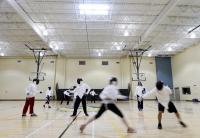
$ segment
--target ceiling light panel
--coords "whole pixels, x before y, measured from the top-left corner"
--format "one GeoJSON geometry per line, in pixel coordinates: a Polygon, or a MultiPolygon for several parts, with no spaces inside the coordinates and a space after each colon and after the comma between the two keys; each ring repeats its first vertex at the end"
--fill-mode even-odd
{"type": "Polygon", "coordinates": [[[110,6],[106,4],[80,4],[79,7],[80,14],[87,15],[108,15],[109,13],[110,6]]]}
{"type": "MultiPolygon", "coordinates": [[[[49,42],[54,41],[59,45],[63,46],[61,54],[73,56],[77,57],[78,55],[93,56],[93,49],[104,49],[102,56],[109,56],[124,55],[121,52],[119,44],[114,45],[113,42],[119,43],[124,42],[127,46],[127,48],[132,48],[138,44],[140,37],[150,26],[169,2],[169,0],[116,0],[114,1],[110,0],[96,1],[88,0],[84,1],[80,0],[54,1],[50,0],[41,1],[29,0],[31,1],[17,0],[28,15],[38,26],[43,26],[40,29],[49,42]]],[[[199,31],[194,32],[196,36],[194,37],[187,34],[188,29],[195,27],[199,23],[198,10],[199,0],[181,0],[168,14],[164,19],[149,35],[141,45],[146,44],[152,45],[152,49],[157,50],[152,52],[152,55],[160,54],[173,53],[166,50],[165,44],[172,43],[179,43],[183,45],[171,48],[178,51],[183,48],[187,47],[198,41],[199,37],[199,31]]],[[[0,41],[7,41],[14,47],[16,42],[17,47],[25,41],[29,41],[32,45],[37,46],[36,42],[42,41],[39,37],[36,37],[34,33],[28,30],[30,28],[17,14],[7,14],[9,18],[5,15],[1,16],[2,21],[8,21],[8,23],[0,25],[0,29],[21,29],[18,31],[0,31],[0,41]],[[19,32],[19,36],[15,35],[19,32]],[[5,37],[4,35],[8,36],[10,37],[5,37]]],[[[42,46],[42,43],[37,45],[42,46]]],[[[7,10],[3,8],[4,12],[7,10]]]]}
{"type": "Polygon", "coordinates": [[[26,22],[12,7],[7,1],[2,1],[0,4],[0,29],[0,40],[1,42],[3,41],[4,42],[3,46],[2,43],[0,44],[0,47],[6,46],[6,48],[2,48],[5,55],[6,56],[31,56],[26,50],[25,44],[27,44],[32,47],[40,47],[38,48],[44,47],[46,48],[47,46],[42,40],[36,33],[26,22]]]}

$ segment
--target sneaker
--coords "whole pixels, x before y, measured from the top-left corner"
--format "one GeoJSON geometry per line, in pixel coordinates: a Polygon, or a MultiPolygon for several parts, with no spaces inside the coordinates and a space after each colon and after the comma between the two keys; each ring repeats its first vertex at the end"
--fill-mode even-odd
{"type": "Polygon", "coordinates": [[[183,126],[181,127],[185,127],[184,128],[188,126],[183,122],[181,121],[179,123],[183,126]]]}
{"type": "Polygon", "coordinates": [[[85,129],[86,125],[81,125],[80,128],[81,133],[83,133],[84,129],[85,129]]]}
{"type": "Polygon", "coordinates": [[[128,128],[127,131],[127,133],[136,133],[136,131],[132,128],[128,128]]]}
{"type": "Polygon", "coordinates": [[[26,117],[26,114],[22,114],[22,117],[26,117]]]}
{"type": "Polygon", "coordinates": [[[48,106],[48,108],[51,108],[51,106],[48,106]]]}
{"type": "Polygon", "coordinates": [[[160,129],[162,129],[162,125],[163,124],[159,123],[157,128],[160,129]]]}
{"type": "Polygon", "coordinates": [[[74,117],[77,116],[73,114],[69,116],[74,117]]]}
{"type": "Polygon", "coordinates": [[[85,116],[89,116],[89,114],[85,114],[85,116]]]}
{"type": "Polygon", "coordinates": [[[33,114],[32,112],[31,117],[36,117],[38,115],[34,113],[33,114]]]}

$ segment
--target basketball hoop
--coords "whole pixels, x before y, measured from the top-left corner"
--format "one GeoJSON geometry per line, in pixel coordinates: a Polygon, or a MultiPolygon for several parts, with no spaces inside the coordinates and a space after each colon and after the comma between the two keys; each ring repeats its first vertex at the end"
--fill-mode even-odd
{"type": "Polygon", "coordinates": [[[44,81],[45,79],[46,73],[42,72],[41,72],[43,65],[41,68],[41,64],[42,62],[44,57],[45,57],[48,50],[52,50],[51,49],[39,48],[40,49],[36,48],[37,49],[32,48],[26,44],[25,45],[28,49],[29,47],[29,51],[30,49],[33,53],[35,60],[35,62],[37,66],[36,72],[31,72],[30,77],[29,75],[29,80],[32,81],[33,79],[37,79],[41,81],[44,81]]]}
{"type": "Polygon", "coordinates": [[[142,81],[146,81],[146,78],[145,73],[139,73],[139,76],[137,73],[133,73],[132,77],[132,81],[138,81],[138,82],[142,81]]]}
{"type": "Polygon", "coordinates": [[[44,81],[45,79],[46,73],[42,72],[31,72],[29,76],[29,81],[34,81],[32,80],[36,78],[40,81],[44,81]]]}

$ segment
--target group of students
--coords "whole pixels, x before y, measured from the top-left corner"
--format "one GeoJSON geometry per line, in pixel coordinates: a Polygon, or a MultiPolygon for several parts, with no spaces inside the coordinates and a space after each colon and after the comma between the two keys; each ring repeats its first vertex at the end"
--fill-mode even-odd
{"type": "MultiPolygon", "coordinates": [[[[149,92],[146,92],[145,88],[142,86],[141,82],[139,82],[137,87],[136,88],[136,94],[138,102],[138,108],[140,112],[143,108],[143,98],[145,98],[149,96],[149,95],[153,95],[157,97],[158,103],[158,129],[162,129],[162,125],[161,122],[162,118],[162,114],[163,114],[165,109],[167,109],[169,113],[175,113],[176,116],[180,124],[184,127],[186,127],[186,125],[181,119],[180,115],[172,101],[170,100],[170,96],[172,93],[171,89],[167,86],[166,87],[162,81],[158,81],[156,84],[156,87],[149,92]]],[[[112,77],[109,81],[109,83],[103,90],[99,96],[101,98],[102,102],[98,112],[92,117],[83,124],[80,127],[80,131],[83,132],[87,125],[94,121],[95,120],[100,118],[105,111],[109,110],[121,118],[122,121],[127,128],[127,132],[130,133],[135,133],[136,131],[129,125],[127,120],[124,115],[118,107],[117,108],[116,101],[118,99],[125,99],[128,97],[120,95],[119,90],[118,92],[117,84],[118,82],[116,77],[112,77]]],[[[73,113],[70,117],[74,117],[77,115],[77,111],[80,104],[82,101],[83,110],[86,116],[89,116],[87,112],[86,100],[86,96],[91,90],[89,86],[85,83],[84,83],[82,78],[78,78],[77,81],[77,85],[73,90],[75,100],[74,103],[74,108],[73,113]]],[[[30,112],[31,116],[36,116],[36,115],[33,111],[34,101],[34,97],[36,93],[36,85],[38,85],[39,81],[34,79],[32,84],[31,84],[27,87],[26,94],[27,95],[26,102],[24,107],[22,116],[26,116],[26,112],[28,108],[29,104],[30,106],[30,112]]],[[[49,98],[46,98],[47,100],[45,104],[49,104],[49,98]]],[[[51,89],[49,88],[47,92],[48,93],[50,93],[51,89]]]]}
{"type": "MultiPolygon", "coordinates": [[[[64,103],[62,102],[66,100],[67,102],[67,104],[68,106],[71,99],[73,93],[75,93],[75,90],[76,86],[72,86],[74,87],[71,89],[65,90],[62,94],[62,96],[60,104],[64,103]]],[[[90,95],[90,99],[92,104],[94,102],[95,104],[96,100],[96,95],[99,95],[97,94],[96,93],[92,88],[87,94],[86,92],[86,95],[90,95]]],[[[76,98],[75,95],[74,98],[76,98]]]]}
{"type": "MultiPolygon", "coordinates": [[[[71,95],[69,94],[74,93],[75,102],[74,106],[74,110],[73,115],[70,116],[75,116],[77,112],[80,102],[82,102],[83,108],[86,116],[88,116],[86,104],[86,93],[87,95],[90,94],[91,96],[91,103],[96,101],[95,95],[97,95],[93,89],[89,89],[91,88],[86,84],[81,82],[83,82],[84,81],[80,78],[78,78],[77,81],[77,86],[73,86],[73,88],[69,90],[67,90],[63,92],[63,96],[61,100],[61,105],[66,98],[67,102],[67,106],[69,104],[71,95]]],[[[37,79],[33,79],[33,82],[28,85],[25,91],[26,93],[26,99],[22,114],[22,117],[25,117],[29,107],[29,112],[31,116],[31,117],[36,116],[38,115],[34,113],[34,108],[35,96],[39,93],[43,93],[38,91],[37,86],[39,84],[39,80],[37,79]]],[[[48,108],[51,108],[50,103],[50,99],[52,95],[52,91],[51,87],[48,87],[48,88],[45,95],[45,102],[43,106],[45,108],[47,104],[48,108]]]]}
{"type": "MultiPolygon", "coordinates": [[[[165,109],[167,109],[169,113],[174,113],[176,116],[180,125],[183,127],[187,127],[185,123],[182,120],[179,113],[176,108],[172,101],[170,100],[170,96],[172,93],[171,89],[167,86],[166,87],[162,81],[157,81],[156,83],[156,87],[154,88],[149,92],[144,92],[146,91],[144,87],[142,87],[142,83],[140,81],[138,87],[136,88],[139,92],[135,95],[137,95],[138,103],[138,109],[141,111],[143,108],[143,98],[145,98],[151,95],[153,95],[157,98],[158,102],[158,124],[157,128],[160,129],[162,129],[162,122],[161,124],[162,118],[162,113],[163,115],[165,109]]],[[[127,98],[127,97],[120,95],[117,86],[117,78],[114,77],[110,79],[109,84],[109,85],[105,87],[100,95],[100,97],[102,101],[102,105],[101,105],[99,110],[96,115],[95,115],[83,124],[81,125],[80,130],[82,133],[88,124],[89,124],[100,117],[106,110],[110,110],[111,111],[120,117],[122,121],[125,125],[127,128],[127,132],[130,133],[134,133],[136,132],[133,128],[129,126],[128,122],[118,107],[116,106],[115,101],[118,99],[123,99],[127,98]]]]}

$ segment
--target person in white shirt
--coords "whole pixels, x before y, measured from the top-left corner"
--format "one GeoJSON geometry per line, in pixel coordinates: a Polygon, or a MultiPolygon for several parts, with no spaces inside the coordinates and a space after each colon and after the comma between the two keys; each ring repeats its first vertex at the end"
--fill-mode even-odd
{"type": "MultiPolygon", "coordinates": [[[[27,113],[28,107],[29,109],[30,107],[29,112],[31,115],[32,116],[37,116],[34,112],[34,107],[35,95],[38,93],[37,86],[39,84],[39,80],[37,79],[33,79],[33,82],[29,84],[27,88],[26,89],[26,100],[23,110],[22,117],[26,116],[26,111],[27,113]]],[[[41,91],[40,93],[42,93],[41,91]]]]}
{"type": "Polygon", "coordinates": [[[95,104],[96,99],[95,95],[97,95],[93,89],[92,88],[90,92],[91,98],[91,103],[94,102],[95,104]]]}
{"type": "Polygon", "coordinates": [[[180,115],[175,106],[170,100],[170,96],[172,93],[171,89],[167,86],[166,87],[162,81],[158,81],[156,84],[156,87],[149,92],[142,96],[142,98],[144,98],[150,95],[153,95],[157,97],[158,103],[158,129],[162,129],[162,126],[161,122],[162,118],[162,114],[164,113],[165,108],[169,110],[167,111],[170,113],[175,113],[176,116],[180,124],[184,127],[186,127],[186,125],[181,119],[180,115]]]}
{"type": "Polygon", "coordinates": [[[63,96],[61,100],[61,104],[62,104],[64,100],[67,100],[67,105],[69,105],[70,99],[70,95],[71,91],[70,90],[66,90],[63,92],[63,96]]]}
{"type": "Polygon", "coordinates": [[[82,102],[83,110],[86,116],[89,116],[87,112],[86,101],[86,94],[90,91],[90,87],[85,83],[83,83],[83,79],[82,78],[78,78],[77,81],[77,86],[74,90],[73,92],[74,92],[75,103],[74,104],[74,110],[72,115],[70,116],[72,117],[76,116],[78,108],[80,104],[80,102],[82,102]]]}
{"type": "Polygon", "coordinates": [[[144,87],[143,87],[141,82],[138,82],[138,86],[136,86],[135,95],[136,99],[137,97],[138,106],[138,110],[141,111],[143,110],[143,99],[141,98],[139,98],[143,96],[144,93],[145,95],[145,91],[146,91],[144,87]]]}
{"type": "Polygon", "coordinates": [[[51,108],[50,104],[49,106],[50,102],[50,98],[52,94],[51,86],[50,88],[49,86],[46,92],[46,98],[45,96],[46,100],[46,101],[44,105],[43,106],[45,109],[45,105],[48,104],[48,108],[51,108]]]}
{"type": "Polygon", "coordinates": [[[129,126],[128,122],[127,121],[122,113],[118,107],[116,106],[115,101],[115,100],[120,99],[124,99],[128,97],[120,95],[119,96],[119,92],[117,86],[117,79],[116,77],[112,77],[109,82],[109,85],[104,88],[100,95],[100,97],[102,100],[102,104],[97,114],[91,118],[85,123],[80,126],[80,131],[83,132],[83,131],[86,127],[88,124],[97,119],[107,110],[109,110],[111,111],[120,117],[127,128],[127,132],[130,133],[135,133],[135,130],[129,126]]]}

